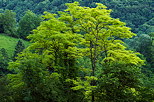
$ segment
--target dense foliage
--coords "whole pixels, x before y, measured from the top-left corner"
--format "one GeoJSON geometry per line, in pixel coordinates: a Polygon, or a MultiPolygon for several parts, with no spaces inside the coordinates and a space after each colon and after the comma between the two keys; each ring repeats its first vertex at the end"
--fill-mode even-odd
{"type": "Polygon", "coordinates": [[[27,11],[24,16],[20,19],[19,23],[18,32],[19,37],[26,40],[26,38],[30,33],[31,35],[31,31],[37,27],[38,25],[39,27],[39,25],[42,20],[43,19],[39,16],[30,11],[27,11]]]}
{"type": "Polygon", "coordinates": [[[16,58],[20,52],[22,52],[25,48],[25,47],[21,40],[19,40],[16,45],[15,48],[14,54],[13,57],[14,62],[16,59],[16,58]]]}
{"type": "MultiPolygon", "coordinates": [[[[154,1],[152,0],[103,0],[1,0],[0,5],[1,10],[0,11],[4,17],[0,17],[0,27],[0,32],[10,36],[17,37],[19,37],[27,40],[26,36],[28,36],[31,32],[31,30],[37,27],[41,21],[42,21],[40,17],[36,17],[39,16],[35,14],[43,14],[44,11],[48,11],[52,13],[57,13],[57,11],[60,11],[66,9],[65,3],[77,1],[83,6],[96,7],[95,1],[96,2],[105,4],[108,8],[113,10],[110,15],[114,18],[118,18],[127,24],[128,27],[131,27],[133,32],[138,34],[139,37],[142,34],[149,34],[153,32],[154,32],[154,9],[153,11],[154,5],[154,1]],[[18,22],[16,25],[15,20],[15,14],[16,12],[16,18],[18,22]],[[12,11],[8,11],[12,9],[15,13],[12,12],[12,11]],[[3,20],[3,19],[7,19],[8,20],[3,20]],[[8,10],[5,9],[10,9],[8,10]]],[[[133,41],[136,43],[132,45],[137,45],[137,42],[133,41]]],[[[143,54],[146,57],[143,53],[139,51],[139,52],[143,54]]],[[[138,51],[139,50],[135,49],[136,50],[138,51]]],[[[131,47],[134,48],[136,47],[131,47]]],[[[150,63],[152,62],[147,62],[150,63]]]]}
{"type": "Polygon", "coordinates": [[[41,14],[45,11],[49,11],[53,13],[55,13],[58,11],[63,10],[66,8],[65,3],[77,1],[81,3],[82,6],[96,7],[95,2],[105,4],[108,8],[113,10],[112,14],[112,17],[116,18],[120,18],[122,21],[127,22],[127,25],[132,28],[135,33],[142,33],[140,32],[146,33],[144,32],[148,33],[154,30],[152,30],[153,28],[152,28],[148,26],[153,26],[153,23],[152,23],[154,15],[154,11],[153,9],[154,5],[154,1],[152,0],[1,0],[1,4],[0,7],[3,9],[7,9],[15,11],[17,14],[17,18],[18,20],[23,16],[25,11],[30,10],[37,14],[41,14]],[[149,23],[148,24],[148,25],[145,24],[149,23]],[[145,32],[145,28],[146,30],[145,32]]]}
{"type": "Polygon", "coordinates": [[[5,34],[10,36],[17,37],[16,30],[16,22],[15,13],[9,10],[5,10],[4,13],[0,13],[0,33],[5,33],[5,34]]]}
{"type": "Polygon", "coordinates": [[[2,0],[0,3],[1,10],[0,17],[0,32],[5,35],[32,41],[31,44],[26,50],[25,47],[21,40],[18,41],[15,47],[14,55],[12,57],[8,57],[7,52],[4,48],[1,49],[0,54],[0,102],[103,102],[150,102],[154,101],[154,91],[153,87],[154,71],[154,30],[153,23],[154,25],[153,1],[151,0],[122,0],[75,0],[80,2],[79,3],[72,0],[6,0],[2,0]],[[105,5],[106,5],[110,8],[108,9],[105,5]],[[45,13],[41,16],[40,16],[43,12],[45,13]]]}

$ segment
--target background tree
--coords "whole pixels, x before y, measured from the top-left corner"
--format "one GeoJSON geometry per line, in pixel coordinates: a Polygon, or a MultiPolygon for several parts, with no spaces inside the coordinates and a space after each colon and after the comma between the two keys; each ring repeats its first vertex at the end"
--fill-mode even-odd
{"type": "Polygon", "coordinates": [[[16,22],[15,13],[9,10],[5,10],[4,13],[3,12],[0,16],[1,22],[0,23],[1,29],[1,33],[5,33],[5,34],[13,37],[17,37],[16,28],[16,22]]]}
{"type": "Polygon", "coordinates": [[[19,22],[18,33],[20,38],[24,39],[28,39],[26,38],[30,33],[31,35],[31,31],[37,27],[38,25],[39,27],[39,25],[42,20],[43,19],[39,16],[35,14],[31,11],[27,11],[24,16],[23,16],[19,22]]]}
{"type": "Polygon", "coordinates": [[[14,62],[15,61],[18,54],[24,50],[25,48],[25,47],[22,41],[20,40],[19,40],[16,45],[15,48],[14,54],[13,57],[14,62]]]}
{"type": "MultiPolygon", "coordinates": [[[[104,1],[98,0],[75,0],[78,1],[82,6],[95,7],[96,7],[95,2],[104,4],[109,7],[108,8],[113,10],[113,13],[112,11],[111,16],[115,18],[119,18],[123,21],[127,23],[127,26],[131,27],[133,32],[138,33],[144,34],[145,33],[141,33],[143,26],[146,26],[145,23],[151,20],[154,16],[153,10],[154,4],[153,6],[154,1],[152,0],[145,0],[147,1],[139,0],[134,0],[136,1],[130,0],[102,0],[104,1]]],[[[5,1],[7,0],[3,0],[4,3],[1,6],[2,9],[6,9],[13,10],[17,15],[17,21],[19,21],[22,16],[23,16],[25,11],[30,10],[37,14],[41,14],[45,11],[48,11],[53,13],[57,13],[57,11],[60,11],[66,9],[65,3],[70,3],[76,1],[74,0],[30,0],[32,1],[26,0],[12,0],[8,2],[5,1]]],[[[148,32],[152,30],[151,29],[154,27],[149,27],[148,32]]]]}
{"type": "Polygon", "coordinates": [[[147,72],[148,70],[153,72],[153,67],[154,69],[153,64],[153,55],[154,57],[153,53],[154,49],[153,51],[153,33],[149,33],[151,34],[142,34],[138,36],[133,39],[131,39],[127,41],[126,41],[130,47],[128,48],[134,49],[136,51],[141,53],[141,55],[142,53],[144,58],[147,62],[145,66],[143,67],[146,67],[142,69],[144,69],[143,71],[144,73],[146,69],[147,72]]]}
{"type": "Polygon", "coordinates": [[[154,59],[153,61],[154,57],[154,32],[153,32],[149,34],[152,40],[152,45],[150,49],[151,58],[150,62],[151,60],[151,65],[153,69],[154,67],[154,59]]]}
{"type": "Polygon", "coordinates": [[[9,58],[7,53],[5,49],[3,47],[0,51],[0,75],[3,75],[8,73],[7,67],[8,67],[9,58]]]}
{"type": "Polygon", "coordinates": [[[0,33],[4,33],[4,26],[2,18],[3,20],[3,14],[1,12],[0,16],[0,20],[1,18],[0,23],[0,33]]]}

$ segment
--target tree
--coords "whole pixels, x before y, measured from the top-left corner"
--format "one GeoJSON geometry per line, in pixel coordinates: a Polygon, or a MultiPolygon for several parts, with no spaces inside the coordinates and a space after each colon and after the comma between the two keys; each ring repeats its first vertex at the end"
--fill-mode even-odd
{"type": "MultiPolygon", "coordinates": [[[[111,18],[110,15],[110,10],[107,10],[105,6],[101,4],[97,4],[97,7],[95,8],[84,7],[80,7],[78,3],[75,2],[74,4],[67,4],[68,8],[67,10],[66,8],[66,12],[63,12],[60,18],[61,19],[69,26],[70,26],[73,32],[79,33],[83,32],[81,33],[83,34],[85,41],[81,43],[83,44],[87,51],[88,52],[84,55],[91,60],[91,71],[92,69],[91,75],[92,77],[96,77],[97,73],[96,72],[99,68],[100,64],[98,63],[104,63],[102,62],[103,60],[105,64],[112,63],[117,61],[121,61],[125,63],[126,64],[133,64],[139,66],[144,62],[140,59],[140,58],[136,56],[136,54],[131,51],[124,50],[127,48],[123,45],[122,39],[121,41],[120,39],[130,38],[135,35],[135,34],[131,32],[129,28],[125,26],[125,23],[121,22],[117,19],[111,18]]],[[[94,102],[95,100],[95,96],[93,91],[92,90],[91,97],[91,101],[94,102]]],[[[91,83],[92,87],[97,85],[95,80],[92,80],[91,83]]]]}
{"type": "Polygon", "coordinates": [[[14,69],[13,70],[18,73],[16,74],[10,74],[7,76],[11,83],[10,82],[8,86],[9,88],[9,92],[12,94],[8,96],[11,97],[12,101],[21,101],[38,102],[36,101],[43,102],[43,101],[50,102],[66,102],[65,99],[63,91],[60,89],[63,89],[62,82],[61,84],[59,77],[61,76],[55,73],[50,74],[45,64],[42,64],[42,56],[32,53],[29,52],[29,53],[20,54],[20,55],[16,61],[17,62],[11,63],[10,64],[11,68],[16,68],[14,69]]]}
{"type": "Polygon", "coordinates": [[[45,63],[50,72],[56,72],[61,75],[62,75],[61,78],[62,83],[64,83],[63,86],[67,89],[62,91],[64,91],[67,98],[67,101],[79,100],[80,101],[78,98],[81,98],[82,94],[81,93],[81,97],[79,94],[79,92],[71,90],[71,86],[74,86],[70,83],[66,83],[65,80],[69,78],[71,79],[75,79],[78,75],[79,69],[76,65],[76,59],[77,59],[82,55],[81,53],[81,49],[77,47],[80,42],[82,39],[82,35],[78,34],[73,32],[71,28],[67,26],[66,25],[65,23],[57,19],[55,14],[52,14],[45,12],[45,15],[43,16],[47,21],[42,22],[41,24],[37,29],[33,31],[35,33],[31,35],[27,38],[33,39],[30,41],[34,42],[38,42],[28,48],[31,50],[35,50],[37,54],[38,53],[42,55],[43,55],[44,65],[45,63]],[[79,97],[78,97],[74,94],[78,94],[79,96],[79,97]],[[76,97],[76,99],[74,98],[72,97],[76,97]]]}
{"type": "MultiPolygon", "coordinates": [[[[14,76],[20,76],[20,80],[16,79],[17,80],[25,85],[29,88],[30,87],[29,91],[34,93],[31,99],[36,99],[37,94],[45,100],[49,100],[43,96],[40,92],[34,89],[39,89],[40,85],[43,87],[51,83],[42,85],[43,81],[47,81],[48,76],[53,76],[57,75],[61,86],[62,84],[62,90],[57,86],[56,88],[62,92],[65,98],[65,102],[76,102],[87,101],[96,102],[103,101],[100,99],[104,98],[103,94],[110,95],[106,91],[108,83],[100,83],[108,78],[113,84],[115,78],[118,85],[117,89],[113,88],[108,88],[112,90],[112,95],[115,93],[120,93],[121,96],[125,92],[127,93],[123,96],[127,96],[130,92],[131,100],[135,97],[134,92],[131,90],[136,90],[135,84],[138,85],[139,76],[140,71],[138,67],[140,67],[145,62],[136,56],[139,54],[129,50],[128,51],[124,45],[123,39],[128,38],[135,36],[135,34],[131,32],[129,28],[125,26],[126,24],[122,22],[117,19],[110,17],[110,10],[107,10],[105,5],[99,4],[95,4],[98,6],[95,8],[83,7],[79,6],[78,2],[67,4],[67,9],[63,12],[59,12],[59,18],[56,14],[52,14],[45,11],[44,20],[37,29],[33,30],[33,34],[29,35],[28,38],[31,39],[32,44],[18,56],[16,61],[10,64],[10,68],[16,70],[17,74],[14,74],[14,76]],[[84,58],[90,62],[86,63],[86,61],[83,66],[90,66],[90,68],[80,68],[82,67],[75,64],[79,62],[84,58]],[[80,76],[80,73],[84,73],[86,69],[90,69],[90,73],[80,76]],[[129,82],[129,80],[133,81],[131,85],[129,82]],[[132,77],[127,79],[126,77],[132,77]],[[135,74],[132,73],[135,72],[135,74]],[[124,75],[127,74],[127,76],[124,75]]],[[[117,96],[110,96],[115,99],[119,97],[117,96]]],[[[109,98],[106,98],[105,101],[109,102],[109,98]]],[[[52,92],[52,89],[48,88],[49,92],[52,92]]],[[[15,81],[13,77],[9,78],[15,81]]],[[[54,78],[51,82],[55,82],[54,78]]],[[[13,87],[16,86],[14,82],[13,87]]],[[[47,91],[44,92],[46,96],[47,91]]],[[[57,102],[57,99],[53,100],[57,102]]]]}
{"type": "Polygon", "coordinates": [[[8,94],[9,91],[7,87],[6,87],[9,82],[6,76],[2,76],[4,77],[0,76],[0,98],[1,96],[0,101],[3,102],[4,102],[9,99],[8,98],[9,92],[8,94]]]}
{"type": "Polygon", "coordinates": [[[0,74],[3,75],[8,73],[7,67],[8,67],[9,58],[7,53],[5,49],[3,47],[0,51],[0,74]]]}
{"type": "Polygon", "coordinates": [[[154,32],[153,32],[149,34],[152,40],[151,43],[152,43],[150,47],[150,53],[151,57],[149,62],[150,62],[152,70],[153,72],[154,70],[153,71],[154,65],[154,59],[153,61],[154,57],[154,32]]]}
{"type": "Polygon", "coordinates": [[[117,62],[108,64],[104,64],[103,70],[101,74],[99,74],[98,79],[98,84],[95,95],[96,95],[97,99],[97,101],[104,100],[104,102],[122,102],[126,101],[130,102],[132,101],[136,101],[138,100],[138,96],[137,96],[139,92],[138,89],[142,86],[140,77],[142,77],[141,71],[142,70],[137,67],[138,66],[126,64],[123,62],[119,61],[117,62]]]}
{"type": "Polygon", "coordinates": [[[143,69],[145,70],[149,70],[153,72],[153,66],[154,68],[153,63],[153,55],[154,57],[153,53],[154,49],[153,51],[153,33],[149,33],[151,34],[142,34],[136,37],[135,38],[128,41],[127,42],[130,47],[131,48],[142,54],[143,54],[143,56],[145,59],[147,63],[146,64],[143,69]]]}
{"type": "Polygon", "coordinates": [[[20,40],[18,40],[17,44],[16,44],[14,53],[13,58],[14,62],[16,59],[17,55],[25,49],[25,47],[22,41],[20,40]]]}
{"type": "Polygon", "coordinates": [[[26,37],[30,34],[31,34],[31,31],[37,27],[38,25],[39,27],[39,25],[42,20],[43,19],[39,16],[35,14],[31,11],[30,10],[26,12],[24,16],[23,16],[19,22],[19,24],[18,33],[20,38],[28,40],[27,39],[26,37]]]}
{"type": "MultiPolygon", "coordinates": [[[[57,86],[57,89],[63,91],[59,93],[66,93],[60,96],[62,97],[66,97],[65,101],[63,102],[70,101],[74,101],[82,98],[83,96],[82,94],[78,93],[80,91],[75,91],[69,88],[74,84],[70,83],[64,81],[68,78],[70,78],[75,79],[78,74],[79,69],[76,65],[76,60],[80,55],[81,57],[80,49],[76,47],[81,40],[82,39],[82,35],[71,32],[73,31],[68,27],[67,27],[65,23],[57,19],[54,14],[46,13],[45,13],[44,17],[45,19],[38,28],[33,31],[33,34],[28,37],[32,39],[31,41],[37,43],[34,43],[30,46],[20,55],[17,58],[16,62],[12,63],[11,68],[13,69],[17,69],[17,74],[15,74],[15,76],[19,76],[21,80],[18,80],[18,82],[24,83],[23,88],[25,84],[27,88],[28,87],[30,87],[27,85],[34,85],[29,90],[30,92],[34,92],[35,94],[33,95],[31,94],[33,98],[32,99],[36,100],[38,96],[35,95],[36,90],[32,91],[33,87],[41,87],[38,85],[47,85],[52,86],[48,89],[50,93],[51,92],[55,92],[58,93],[58,92],[51,89],[53,84],[46,84],[48,83],[43,84],[42,82],[36,82],[30,81],[31,77],[33,80],[33,76],[36,76],[36,73],[38,74],[38,77],[34,77],[38,80],[37,78],[41,78],[39,80],[45,80],[47,79],[43,79],[46,77],[52,76],[55,78],[51,82],[48,78],[47,81],[54,84],[55,80],[57,83],[57,79],[56,77],[53,76],[57,75],[59,79],[62,86],[63,87],[59,87],[59,85],[55,83],[55,86],[57,86]],[[39,73],[35,72],[36,71],[28,71],[31,70],[35,70],[38,68],[39,70],[43,70],[42,68],[46,68],[44,70],[50,72],[46,72],[50,75],[49,76],[46,74],[42,74],[46,76],[44,77],[43,76],[41,77],[39,73]],[[40,61],[35,61],[37,59],[40,61]],[[36,62],[36,64],[33,63],[36,62]],[[37,65],[39,66],[34,66],[37,65]]],[[[40,97],[45,97],[48,93],[49,92],[45,91],[43,96],[42,96],[41,91],[37,91],[37,95],[41,95],[40,97]]],[[[56,94],[52,95],[51,93],[52,97],[57,97],[56,94]]],[[[58,98],[60,99],[55,99],[55,101],[57,101],[62,98],[58,98]]],[[[47,96],[44,100],[48,100],[47,96]]],[[[13,76],[9,78],[13,78],[13,76]]],[[[46,86],[41,86],[44,87],[46,86]]]]}
{"type": "Polygon", "coordinates": [[[16,22],[15,13],[10,10],[5,10],[4,13],[0,14],[0,18],[1,22],[0,20],[1,32],[0,30],[1,33],[5,33],[7,35],[14,37],[18,37],[16,31],[16,22]]]}

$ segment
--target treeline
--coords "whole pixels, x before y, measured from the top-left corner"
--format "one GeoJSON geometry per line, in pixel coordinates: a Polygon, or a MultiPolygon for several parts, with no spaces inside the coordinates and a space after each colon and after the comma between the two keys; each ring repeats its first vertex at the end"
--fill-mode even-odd
{"type": "MultiPolygon", "coordinates": [[[[66,4],[68,8],[64,11],[59,12],[58,15],[47,12],[43,15],[43,19],[44,19],[38,27],[32,31],[34,33],[30,35],[29,34],[28,39],[31,39],[32,44],[21,53],[14,62],[10,62],[8,69],[13,72],[5,76],[0,79],[0,98],[0,102],[103,102],[152,102],[154,99],[153,78],[154,80],[153,74],[148,78],[142,71],[143,66],[146,62],[141,54],[130,50],[124,42],[125,40],[133,37],[137,35],[130,31],[130,28],[126,27],[126,23],[122,22],[118,19],[112,18],[110,15],[111,11],[106,8],[103,4],[97,3],[95,8],[84,7],[80,6],[78,2],[66,4]]],[[[150,38],[145,35],[143,35],[138,38],[136,38],[138,42],[142,43],[142,37],[145,38],[145,36],[153,41],[154,40],[150,38]]],[[[143,48],[142,47],[143,44],[139,44],[139,49],[143,48]]],[[[152,43],[149,44],[149,40],[147,40],[147,45],[152,43]]],[[[150,49],[153,48],[146,46],[150,49]]],[[[142,50],[141,51],[148,54],[142,50]]]]}
{"type": "Polygon", "coordinates": [[[31,35],[31,31],[37,27],[40,23],[42,20],[41,16],[35,14],[31,11],[26,11],[24,16],[22,17],[21,18],[18,23],[16,20],[16,13],[10,10],[4,10],[3,13],[0,13],[0,33],[2,33],[9,36],[19,38],[26,40],[28,39],[26,38],[30,33],[31,35]]]}
{"type": "Polygon", "coordinates": [[[111,14],[112,17],[116,18],[120,18],[122,21],[127,23],[127,26],[131,27],[133,32],[137,33],[142,34],[146,33],[147,34],[154,31],[153,23],[151,22],[154,22],[154,9],[153,11],[154,5],[154,1],[152,0],[1,0],[0,5],[1,3],[0,8],[3,10],[7,9],[12,10],[17,13],[17,22],[23,16],[25,11],[30,10],[36,14],[43,14],[44,11],[48,11],[52,13],[57,13],[57,11],[60,11],[66,9],[65,3],[68,3],[76,1],[81,2],[79,3],[83,6],[94,7],[96,6],[95,3],[100,3],[105,4],[108,8],[113,10],[113,12],[111,14]]]}

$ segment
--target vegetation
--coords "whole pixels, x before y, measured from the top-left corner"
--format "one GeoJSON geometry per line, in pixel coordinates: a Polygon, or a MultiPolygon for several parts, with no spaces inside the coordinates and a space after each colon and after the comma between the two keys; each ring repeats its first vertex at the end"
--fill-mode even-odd
{"type": "Polygon", "coordinates": [[[18,56],[18,54],[22,52],[25,48],[25,45],[21,42],[23,41],[19,40],[16,45],[15,48],[14,54],[13,57],[14,62],[15,61],[17,56],[18,56]]]}
{"type": "Polygon", "coordinates": [[[31,11],[27,11],[24,16],[23,16],[19,22],[18,33],[19,37],[26,40],[28,38],[26,38],[30,33],[31,35],[31,31],[37,27],[38,25],[39,27],[39,25],[42,20],[43,19],[39,16],[38,16],[32,12],[31,11]]]}
{"type": "Polygon", "coordinates": [[[0,15],[0,24],[1,30],[0,28],[0,33],[5,33],[5,34],[10,36],[17,37],[16,32],[16,22],[15,13],[9,10],[5,10],[3,14],[2,12],[0,15]]]}
{"type": "MultiPolygon", "coordinates": [[[[1,50],[2,48],[6,49],[7,52],[9,57],[12,57],[14,53],[15,49],[15,47],[19,39],[10,37],[3,34],[0,34],[0,45],[1,43],[0,48],[1,50]]],[[[22,41],[25,46],[26,47],[31,43],[23,40],[22,41]]]]}
{"type": "Polygon", "coordinates": [[[122,0],[124,1],[118,0],[76,0],[79,2],[74,2],[74,0],[19,0],[17,4],[17,0],[2,0],[0,3],[1,10],[0,17],[0,40],[1,44],[0,49],[0,102],[103,102],[154,102],[154,59],[154,46],[153,19],[154,15],[152,7],[154,6],[152,0],[142,1],[144,0],[122,0]],[[105,5],[106,5],[110,8],[108,9],[105,5]],[[43,12],[45,13],[41,16],[40,16],[43,12]],[[5,9],[11,9],[9,10],[3,10],[5,9]],[[145,12],[149,12],[146,15],[145,12]],[[23,40],[28,40],[27,42],[23,40]]]}
{"type": "MultiPolygon", "coordinates": [[[[14,60],[14,57],[18,55],[16,54],[22,51],[19,49],[23,49],[23,47],[14,47],[18,45],[18,43],[17,45],[18,39],[14,38],[4,35],[1,34],[0,37],[0,44],[1,42],[0,49],[0,76],[11,72],[6,68],[8,67],[8,63],[13,60],[14,60]]],[[[27,47],[30,43],[23,40],[21,41],[23,42],[22,45],[23,46],[27,47]]]]}

